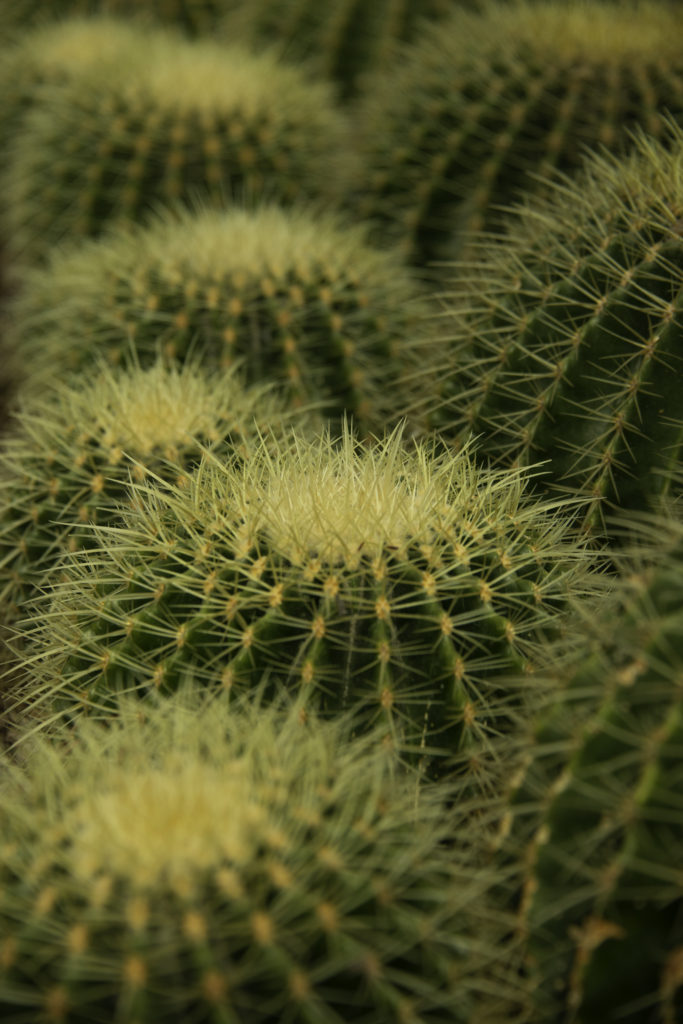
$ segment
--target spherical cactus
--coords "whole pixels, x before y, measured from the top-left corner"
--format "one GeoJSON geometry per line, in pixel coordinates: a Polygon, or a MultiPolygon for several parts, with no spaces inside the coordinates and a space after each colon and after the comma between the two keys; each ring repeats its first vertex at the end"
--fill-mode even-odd
{"type": "Polygon", "coordinates": [[[251,0],[247,3],[232,3],[234,9],[223,24],[255,42],[266,41],[279,42],[284,56],[308,62],[312,69],[336,81],[340,96],[347,98],[356,95],[363,73],[388,66],[398,42],[412,39],[423,20],[441,18],[454,6],[454,0],[374,0],[370,3],[353,0],[329,0],[324,5],[310,0],[251,0]]]}
{"type": "MultiPolygon", "coordinates": [[[[182,361],[193,350],[208,365],[228,365],[243,358],[248,381],[275,379],[285,385],[292,404],[318,403],[325,415],[339,417],[344,410],[354,415],[359,427],[381,431],[388,421],[397,422],[414,400],[412,374],[425,363],[425,342],[431,347],[430,307],[397,259],[368,247],[361,227],[343,225],[338,217],[267,205],[258,209],[166,214],[144,229],[125,225],[96,241],[55,253],[47,266],[24,274],[23,288],[14,308],[17,344],[32,377],[37,378],[65,363],[78,370],[98,353],[118,362],[133,341],[136,357],[144,365],[159,353],[182,361]]],[[[422,374],[419,389],[424,399],[434,391],[422,374]]]]}
{"type": "Polygon", "coordinates": [[[196,696],[184,706],[159,707],[142,724],[133,708],[108,730],[96,722],[82,722],[69,746],[34,742],[25,770],[6,762],[0,798],[0,1013],[7,1024],[29,1019],[62,1024],[203,1021],[309,1024],[386,1024],[464,1024],[476,1003],[479,965],[498,956],[503,929],[478,917],[477,901],[484,879],[458,866],[456,854],[446,844],[450,823],[437,789],[416,794],[414,781],[393,778],[386,752],[374,748],[374,740],[351,739],[348,723],[302,723],[297,714],[261,708],[228,712],[224,701],[198,707],[196,696]]]}
{"type": "Polygon", "coordinates": [[[93,541],[87,523],[116,523],[121,506],[126,504],[130,479],[181,484],[200,460],[201,449],[218,449],[245,457],[260,431],[284,430],[292,416],[265,387],[244,389],[234,370],[209,374],[190,363],[179,369],[158,364],[147,370],[103,371],[56,386],[50,395],[24,402],[15,416],[14,427],[0,451],[0,593],[4,621],[15,618],[27,597],[47,582],[48,574],[67,549],[75,549],[93,541]]]}
{"type": "Polygon", "coordinates": [[[596,589],[589,549],[572,539],[562,504],[527,502],[521,473],[476,470],[469,455],[435,456],[427,444],[406,452],[397,432],[374,447],[359,448],[347,432],[335,445],[327,435],[312,441],[295,438],[279,455],[265,448],[242,463],[205,462],[183,490],[172,493],[134,489],[139,503],[126,514],[122,529],[100,533],[101,547],[89,549],[67,569],[47,611],[42,600],[20,634],[32,642],[25,699],[50,704],[53,691],[60,709],[106,705],[123,685],[140,694],[170,693],[189,679],[208,688],[247,692],[267,672],[274,692],[283,687],[329,716],[354,709],[361,729],[379,725],[410,761],[438,774],[457,758],[461,767],[475,768],[491,737],[512,728],[534,697],[533,669],[544,659],[546,642],[561,629],[565,594],[596,589]]]}
{"type": "Polygon", "coordinates": [[[310,81],[300,69],[278,62],[269,51],[256,55],[233,45],[179,39],[161,29],[140,31],[134,59],[106,65],[106,73],[88,77],[87,88],[78,79],[43,90],[23,119],[22,128],[10,150],[2,185],[9,245],[26,260],[43,258],[52,244],[66,237],[97,236],[114,217],[138,220],[166,201],[192,202],[201,197],[215,204],[266,197],[283,201],[312,197],[327,199],[341,189],[350,160],[346,120],[333,106],[327,84],[310,81]]]}
{"type": "Polygon", "coordinates": [[[683,847],[681,804],[683,767],[683,527],[679,521],[658,521],[651,525],[652,536],[636,558],[623,559],[617,601],[587,627],[587,639],[571,670],[559,677],[554,703],[537,721],[525,745],[526,766],[513,788],[498,855],[508,866],[510,886],[517,889],[519,928],[527,943],[527,983],[537,1002],[533,1020],[610,1024],[675,1024],[683,1010],[683,882],[680,869],[683,847]]]}
{"type": "Polygon", "coordinates": [[[548,199],[527,204],[504,243],[488,246],[453,305],[452,350],[448,365],[441,368],[444,384],[435,421],[453,441],[477,435],[481,453],[502,466],[548,461],[544,474],[534,479],[542,488],[581,493],[591,500],[585,525],[602,530],[607,512],[616,508],[643,508],[671,488],[672,471],[681,462],[683,352],[683,130],[672,127],[669,149],[641,135],[635,153],[620,159],[606,155],[590,159],[585,174],[575,182],[559,181],[548,199]]]}
{"type": "Polygon", "coordinates": [[[359,189],[359,209],[376,220],[378,236],[401,248],[407,258],[419,265],[455,256],[469,230],[501,227],[501,207],[515,201],[521,193],[537,190],[550,171],[574,172],[583,158],[585,147],[620,149],[628,142],[628,129],[638,124],[654,135],[662,132],[664,112],[683,120],[683,60],[679,48],[680,11],[649,0],[634,5],[560,0],[524,0],[521,4],[487,3],[480,14],[457,10],[447,22],[431,27],[405,55],[399,67],[374,82],[365,102],[365,168],[359,189]]]}

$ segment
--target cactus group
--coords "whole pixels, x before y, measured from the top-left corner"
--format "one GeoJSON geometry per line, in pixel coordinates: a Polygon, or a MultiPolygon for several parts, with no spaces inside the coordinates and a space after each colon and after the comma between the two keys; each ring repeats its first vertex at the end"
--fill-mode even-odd
{"type": "Polygon", "coordinates": [[[51,244],[70,237],[98,236],[111,219],[138,220],[163,203],[205,201],[220,205],[263,197],[284,202],[334,195],[349,165],[346,119],[334,108],[326,84],[309,79],[300,69],[277,62],[271,52],[252,54],[239,46],[181,39],[161,29],[138,30],[141,35],[134,57],[107,64],[107,75],[89,76],[86,84],[77,77],[43,92],[22,118],[22,130],[15,135],[3,177],[4,220],[11,249],[25,260],[44,259],[51,244]]]}
{"type": "MultiPolygon", "coordinates": [[[[432,344],[428,315],[431,308],[397,258],[367,246],[361,226],[344,226],[339,216],[301,209],[285,210],[269,203],[252,210],[179,212],[159,218],[143,229],[127,224],[95,241],[55,253],[46,266],[24,274],[23,289],[14,306],[17,342],[34,379],[60,365],[80,370],[97,355],[119,363],[132,346],[142,366],[159,355],[181,361],[192,351],[207,366],[228,366],[241,359],[248,382],[274,380],[284,386],[292,405],[317,405],[321,414],[339,417],[344,412],[354,415],[360,429],[379,431],[405,414],[415,387],[410,378],[432,344]]],[[[422,383],[419,390],[425,399],[431,393],[422,383]]]]}
{"type": "Polygon", "coordinates": [[[591,553],[569,533],[567,508],[527,500],[520,473],[476,470],[467,451],[454,458],[435,456],[428,444],[404,451],[399,433],[363,451],[347,432],[336,445],[326,435],[311,441],[294,436],[278,453],[265,446],[241,462],[208,459],[178,492],[136,487],[121,530],[98,531],[99,541],[68,567],[46,610],[41,600],[21,632],[33,650],[24,699],[62,708],[105,707],[123,686],[145,696],[171,692],[190,680],[206,688],[248,692],[267,672],[273,696],[283,689],[327,714],[355,710],[360,728],[381,727],[408,760],[436,773],[485,750],[491,737],[510,730],[535,689],[532,672],[547,655],[545,645],[561,631],[563,603],[568,592],[595,592],[591,553]]]}
{"type": "Polygon", "coordinates": [[[671,489],[674,470],[680,466],[683,423],[680,386],[683,361],[683,130],[672,125],[667,147],[641,134],[630,157],[593,156],[578,181],[558,181],[547,200],[527,203],[504,243],[486,248],[467,285],[474,299],[469,305],[454,299],[450,323],[452,343],[449,365],[442,367],[443,389],[437,420],[452,441],[478,436],[481,453],[499,465],[523,465],[546,460],[545,471],[535,483],[550,490],[584,494],[590,501],[586,523],[599,530],[613,508],[643,508],[671,489]]]}
{"type": "Polygon", "coordinates": [[[228,711],[225,702],[202,706],[195,701],[156,709],[141,723],[135,709],[123,709],[119,724],[105,730],[95,722],[81,724],[68,744],[34,743],[26,772],[7,764],[0,797],[2,856],[0,863],[0,1015],[9,1024],[29,1019],[54,1024],[207,1021],[293,1024],[398,1021],[408,1024],[464,1024],[476,997],[478,961],[495,959],[503,930],[478,919],[477,896],[482,884],[462,869],[445,843],[449,828],[439,794],[425,792],[417,799],[411,780],[392,780],[388,755],[370,741],[351,738],[348,721],[323,724],[263,708],[228,711]]]}
{"type": "Polygon", "coordinates": [[[405,54],[396,68],[377,79],[364,102],[365,168],[359,191],[358,209],[377,223],[377,235],[404,252],[407,259],[419,265],[454,257],[472,229],[501,227],[501,208],[540,186],[539,178],[553,171],[575,171],[589,146],[623,150],[628,141],[628,129],[640,125],[654,136],[662,135],[664,114],[683,119],[683,62],[679,48],[680,12],[654,0],[633,5],[571,0],[527,0],[513,5],[499,0],[485,4],[480,12],[456,10],[450,19],[432,27],[405,54]]]}

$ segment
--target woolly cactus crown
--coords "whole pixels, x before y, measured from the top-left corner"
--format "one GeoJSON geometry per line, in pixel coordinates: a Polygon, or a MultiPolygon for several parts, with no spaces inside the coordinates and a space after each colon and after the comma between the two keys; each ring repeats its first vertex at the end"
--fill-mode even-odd
{"type": "Polygon", "coordinates": [[[3,844],[0,855],[0,1011],[11,1021],[25,1008],[43,1020],[82,1024],[87,1020],[171,1022],[192,1019],[318,1022],[401,1020],[408,1024],[464,1022],[476,1000],[480,963],[496,962],[505,920],[480,921],[476,906],[486,878],[457,863],[465,858],[445,842],[449,829],[441,789],[417,793],[414,781],[392,777],[392,762],[373,737],[352,739],[349,720],[326,724],[301,718],[299,711],[200,702],[196,693],[179,705],[177,699],[141,718],[138,707],[120,706],[120,721],[105,729],[92,722],[81,723],[68,745],[34,741],[25,771],[8,765],[0,797],[3,844]]]}

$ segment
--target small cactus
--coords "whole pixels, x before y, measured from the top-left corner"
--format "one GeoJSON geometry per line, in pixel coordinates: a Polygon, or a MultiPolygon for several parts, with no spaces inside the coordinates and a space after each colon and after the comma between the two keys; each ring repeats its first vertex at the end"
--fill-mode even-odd
{"type": "Polygon", "coordinates": [[[25,600],[46,583],[49,573],[67,550],[74,550],[93,541],[87,523],[114,523],[126,502],[131,479],[181,484],[199,461],[203,446],[247,456],[260,430],[282,430],[292,417],[266,388],[244,390],[234,369],[210,375],[190,363],[181,369],[158,364],[147,370],[103,371],[56,386],[50,395],[22,403],[0,453],[0,594],[5,622],[16,617],[25,600]]]}
{"type": "Polygon", "coordinates": [[[664,134],[664,114],[683,120],[683,61],[680,50],[680,11],[653,0],[621,5],[573,0],[524,0],[520,3],[488,2],[479,13],[457,10],[449,20],[428,28],[395,69],[378,78],[367,91],[364,116],[365,166],[359,188],[359,210],[377,222],[377,236],[402,250],[408,260],[420,266],[456,255],[469,231],[501,227],[501,206],[508,206],[522,194],[540,189],[540,178],[552,171],[572,172],[579,167],[586,147],[620,150],[628,143],[628,129],[640,125],[652,135],[664,134]]]}
{"type": "Polygon", "coordinates": [[[373,738],[352,739],[348,721],[320,723],[268,708],[228,710],[224,700],[198,706],[197,694],[184,705],[168,703],[140,721],[139,708],[122,707],[119,723],[80,722],[69,745],[33,741],[25,771],[5,760],[0,802],[0,1015],[9,1024],[29,1020],[57,1024],[204,1021],[307,1024],[387,1024],[465,1024],[477,1003],[480,965],[498,959],[504,932],[501,922],[479,919],[477,898],[486,878],[463,867],[448,840],[453,813],[445,814],[440,788],[416,793],[415,783],[392,775],[390,759],[373,738]]]}
{"type": "Polygon", "coordinates": [[[514,786],[500,841],[499,862],[508,864],[509,882],[518,894],[518,927],[527,944],[526,983],[534,995],[537,1010],[531,1019],[602,1024],[676,1024],[683,1010],[683,883],[680,870],[683,847],[681,796],[683,778],[683,526],[679,521],[659,518],[649,523],[650,536],[620,558],[622,571],[615,600],[586,629],[586,641],[558,684],[551,707],[540,715],[525,745],[525,768],[514,786]]]}
{"type": "Polygon", "coordinates": [[[309,80],[300,69],[277,62],[272,53],[251,54],[238,46],[177,38],[165,30],[140,29],[134,56],[106,66],[106,73],[88,76],[87,87],[78,79],[42,91],[23,118],[21,130],[10,149],[2,184],[8,245],[25,261],[44,259],[52,244],[67,238],[99,235],[114,218],[136,221],[164,203],[202,200],[220,205],[266,197],[283,201],[330,198],[340,190],[350,162],[347,121],[334,107],[327,85],[309,80]]]}
{"type": "Polygon", "coordinates": [[[544,643],[562,628],[565,594],[593,590],[598,586],[590,550],[572,538],[563,503],[529,503],[520,472],[476,470],[468,453],[437,457],[426,443],[406,452],[397,431],[385,441],[362,450],[347,433],[335,444],[325,435],[311,442],[294,436],[278,455],[266,446],[243,463],[207,460],[181,491],[134,491],[137,501],[120,530],[97,531],[100,543],[72,562],[55,591],[48,614],[41,603],[20,634],[32,642],[25,702],[56,700],[60,708],[101,707],[124,685],[142,696],[171,692],[190,679],[208,688],[246,692],[267,672],[275,692],[282,685],[328,715],[354,709],[363,728],[379,724],[409,760],[437,773],[457,759],[470,769],[493,737],[513,727],[534,694],[533,668],[545,657],[544,643]]]}
{"type": "MultiPolygon", "coordinates": [[[[142,366],[159,354],[182,361],[193,350],[207,366],[225,366],[242,359],[248,382],[274,379],[285,386],[292,405],[318,403],[326,416],[353,414],[361,428],[379,431],[402,416],[414,398],[411,372],[424,361],[424,345],[433,335],[427,319],[432,310],[398,260],[365,244],[363,228],[343,225],[338,216],[266,205],[256,209],[166,214],[145,228],[125,225],[98,240],[55,253],[46,266],[27,273],[13,312],[19,349],[33,378],[64,364],[79,370],[98,354],[118,363],[132,343],[142,366]]],[[[433,393],[425,384],[422,395],[433,393]]]]}
{"type": "Polygon", "coordinates": [[[672,125],[667,147],[640,134],[629,157],[593,156],[578,181],[558,180],[548,198],[526,204],[504,243],[488,244],[452,306],[450,358],[437,372],[444,381],[438,414],[432,419],[455,443],[473,435],[479,438],[479,452],[498,465],[523,465],[548,460],[535,484],[554,493],[582,493],[589,501],[585,526],[600,531],[614,508],[644,508],[672,489],[672,473],[681,462],[683,353],[683,130],[672,125]]]}

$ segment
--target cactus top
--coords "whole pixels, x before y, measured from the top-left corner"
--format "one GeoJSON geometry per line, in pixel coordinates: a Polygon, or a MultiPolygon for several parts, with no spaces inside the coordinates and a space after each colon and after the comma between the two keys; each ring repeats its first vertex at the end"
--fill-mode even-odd
{"type": "Polygon", "coordinates": [[[457,866],[458,854],[445,842],[451,824],[438,791],[416,793],[414,782],[392,777],[392,762],[373,738],[352,740],[348,722],[303,721],[296,709],[233,708],[218,700],[205,705],[194,697],[159,708],[141,721],[134,708],[122,706],[120,723],[106,728],[83,721],[68,744],[34,743],[26,771],[8,765],[0,794],[0,1011],[9,1022],[27,1005],[41,1021],[81,1024],[87,1020],[171,1022],[190,1019],[251,1020],[253,1024],[395,1020],[413,1024],[446,1024],[466,1020],[476,992],[478,962],[493,961],[497,951],[490,924],[478,921],[477,900],[484,880],[457,866]],[[459,965],[457,986],[448,975],[454,961],[459,965]]]}
{"type": "Polygon", "coordinates": [[[362,184],[361,209],[385,226],[390,237],[401,242],[414,263],[452,256],[470,229],[501,227],[501,208],[517,200],[522,193],[541,190],[541,179],[556,169],[571,173],[579,166],[587,147],[625,148],[629,130],[638,124],[654,135],[663,133],[663,116],[668,110],[675,119],[683,116],[683,62],[677,42],[680,35],[680,12],[660,3],[621,4],[523,0],[519,4],[487,3],[478,14],[458,10],[448,22],[426,31],[393,72],[378,78],[366,99],[366,159],[372,172],[362,184]]]}

